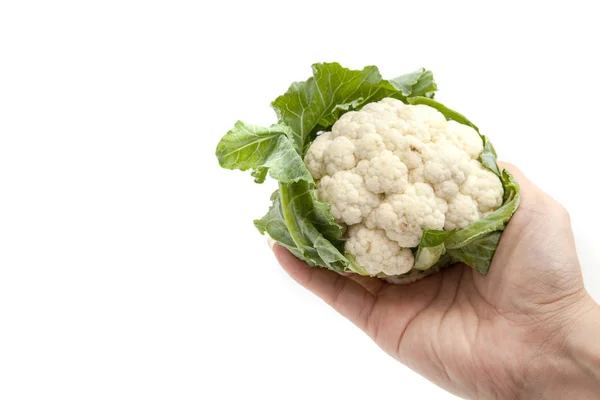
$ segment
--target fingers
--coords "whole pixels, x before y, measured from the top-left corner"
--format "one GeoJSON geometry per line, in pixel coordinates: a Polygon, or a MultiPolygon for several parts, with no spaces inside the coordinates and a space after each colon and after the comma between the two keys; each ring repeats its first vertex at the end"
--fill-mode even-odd
{"type": "Polygon", "coordinates": [[[322,268],[312,268],[298,259],[282,246],[274,245],[273,250],[278,261],[287,273],[300,284],[321,298],[341,314],[362,329],[366,328],[367,322],[375,304],[375,297],[361,285],[353,280],[332,271],[322,268]]]}
{"type": "Polygon", "coordinates": [[[346,274],[342,273],[342,275],[347,277],[347,278],[351,279],[359,284],[373,295],[377,296],[380,291],[388,284],[381,279],[376,278],[374,277],[364,276],[354,273],[348,273],[346,274]]]}

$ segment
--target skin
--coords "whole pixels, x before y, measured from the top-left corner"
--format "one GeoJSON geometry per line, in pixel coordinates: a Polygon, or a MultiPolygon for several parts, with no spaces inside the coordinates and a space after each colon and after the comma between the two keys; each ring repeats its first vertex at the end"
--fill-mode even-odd
{"type": "Polygon", "coordinates": [[[568,214],[564,208],[534,185],[516,167],[504,164],[505,168],[514,174],[521,186],[522,202],[503,234],[488,275],[484,276],[463,265],[456,265],[409,285],[392,285],[375,278],[339,274],[325,269],[309,267],[280,246],[272,247],[277,259],[290,276],[322,299],[368,334],[383,350],[418,373],[455,395],[467,398],[515,398],[600,398],[600,346],[595,344],[600,333],[600,308],[585,291],[568,214]]]}

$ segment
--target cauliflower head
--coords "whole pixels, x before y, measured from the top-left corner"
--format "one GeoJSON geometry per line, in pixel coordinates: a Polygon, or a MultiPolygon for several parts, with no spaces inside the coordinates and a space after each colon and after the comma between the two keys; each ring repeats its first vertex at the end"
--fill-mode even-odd
{"type": "Polygon", "coordinates": [[[470,127],[445,118],[442,113],[426,105],[408,105],[390,97],[368,104],[359,111],[346,112],[332,127],[331,131],[317,135],[303,159],[316,184],[318,200],[329,203],[336,222],[348,226],[345,249],[369,275],[400,275],[410,271],[415,263],[412,249],[419,244],[424,229],[455,230],[463,228],[499,208],[503,201],[503,186],[500,178],[477,161],[483,150],[483,142],[477,131],[470,127]]]}

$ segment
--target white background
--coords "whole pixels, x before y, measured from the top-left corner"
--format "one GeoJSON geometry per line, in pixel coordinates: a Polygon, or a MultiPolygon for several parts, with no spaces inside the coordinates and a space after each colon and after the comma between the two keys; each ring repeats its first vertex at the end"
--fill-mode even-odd
{"type": "Polygon", "coordinates": [[[248,174],[220,170],[213,152],[219,139],[238,119],[266,125],[276,120],[268,104],[293,81],[308,78],[311,62],[337,61],[354,69],[375,63],[387,78],[424,66],[435,71],[440,90],[438,98],[475,121],[492,140],[502,159],[513,162],[570,210],[587,286],[596,299],[600,299],[598,189],[599,25],[591,2],[453,2],[397,1],[327,2],[322,0],[297,2],[235,1],[115,1],[57,2],[3,1],[0,6],[0,399],[281,399],[454,398],[382,353],[365,335],[287,277],[276,264],[264,239],[255,231],[251,220],[265,213],[273,184],[255,185],[248,174]]]}

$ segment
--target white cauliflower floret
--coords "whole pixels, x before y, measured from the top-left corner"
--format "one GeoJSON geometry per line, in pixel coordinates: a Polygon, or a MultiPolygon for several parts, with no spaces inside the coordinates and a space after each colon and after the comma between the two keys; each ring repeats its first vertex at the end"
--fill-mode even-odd
{"type": "Polygon", "coordinates": [[[320,179],[324,175],[326,170],[323,159],[325,151],[327,151],[332,140],[332,132],[327,132],[318,136],[317,136],[309,148],[304,160],[307,167],[314,179],[320,179]]]}
{"type": "Polygon", "coordinates": [[[444,229],[447,230],[461,229],[465,227],[469,224],[481,218],[481,216],[478,210],[478,203],[471,197],[458,193],[452,200],[448,202],[448,210],[446,214],[446,219],[444,229]]]}
{"type": "Polygon", "coordinates": [[[420,105],[411,106],[418,120],[423,121],[429,125],[430,129],[430,136],[433,130],[445,129],[447,122],[448,122],[442,113],[435,109],[429,106],[420,104],[420,105]]]}
{"type": "Polygon", "coordinates": [[[356,155],[359,159],[363,160],[367,160],[379,155],[386,149],[382,138],[379,134],[373,133],[369,133],[361,136],[357,141],[356,151],[356,155]]]}
{"type": "Polygon", "coordinates": [[[399,138],[393,138],[394,144],[393,151],[406,165],[410,170],[415,169],[423,166],[427,150],[425,143],[421,141],[413,136],[403,136],[399,138]]]}
{"type": "Polygon", "coordinates": [[[356,160],[354,154],[355,146],[353,141],[343,136],[337,137],[330,143],[323,156],[323,161],[327,175],[334,175],[336,172],[353,168],[356,166],[356,160]]]}
{"type": "Polygon", "coordinates": [[[464,151],[473,159],[477,159],[483,150],[483,143],[478,133],[472,128],[454,121],[448,121],[447,126],[448,138],[453,141],[456,147],[464,151]]]}
{"type": "Polygon", "coordinates": [[[396,130],[391,130],[386,133],[382,134],[383,139],[387,149],[391,151],[405,164],[409,171],[409,180],[411,183],[420,182],[424,182],[424,159],[427,149],[425,143],[413,136],[403,136],[396,130]]]}
{"type": "Polygon", "coordinates": [[[333,126],[331,131],[318,136],[307,151],[305,162],[316,183],[318,198],[331,204],[333,216],[338,223],[349,225],[346,251],[354,255],[358,263],[370,273],[400,274],[409,270],[413,262],[411,248],[417,246],[422,236],[423,229],[460,229],[492,212],[502,205],[503,188],[499,178],[477,161],[483,149],[483,142],[475,129],[454,121],[447,121],[440,112],[426,105],[408,105],[396,99],[387,98],[380,101],[367,104],[359,111],[346,112],[333,126]]]}
{"type": "Polygon", "coordinates": [[[437,196],[441,198],[446,200],[450,200],[459,193],[459,187],[457,183],[453,181],[445,181],[440,183],[432,185],[437,196]]]}
{"type": "Polygon", "coordinates": [[[380,200],[380,196],[367,190],[362,177],[354,172],[348,171],[340,171],[331,176],[324,176],[320,181],[318,187],[318,196],[320,200],[329,203],[332,207],[331,211],[335,219],[348,225],[357,224],[375,208],[379,206],[380,200]]]}
{"type": "Polygon", "coordinates": [[[339,171],[354,168],[356,165],[356,160],[354,155],[355,147],[354,141],[344,136],[339,136],[332,140],[332,136],[331,131],[318,136],[310,147],[305,157],[305,163],[314,179],[319,179],[326,175],[332,175],[339,171]]]}
{"type": "Polygon", "coordinates": [[[424,164],[424,177],[427,182],[433,184],[438,184],[449,181],[460,185],[466,178],[464,170],[460,166],[467,163],[469,159],[467,155],[447,141],[441,141],[443,142],[433,143],[428,146],[426,160],[424,164]]]}
{"type": "Polygon", "coordinates": [[[358,264],[363,268],[371,275],[375,275],[381,273],[388,275],[399,275],[408,272],[412,267],[414,263],[414,258],[410,249],[402,248],[394,241],[388,239],[383,231],[375,229],[370,229],[361,224],[352,226],[349,230],[349,238],[345,245],[346,252],[353,254],[358,264]]]}
{"type": "Polygon", "coordinates": [[[364,177],[365,184],[367,189],[374,193],[401,193],[408,185],[408,168],[402,163],[398,157],[388,150],[384,150],[380,155],[368,160],[363,160],[358,163],[357,168],[357,172],[364,177]]]}
{"type": "Polygon", "coordinates": [[[488,213],[496,209],[501,206],[503,197],[503,188],[501,183],[497,176],[476,160],[471,160],[467,166],[467,178],[460,188],[460,192],[465,195],[472,197],[477,202],[480,213],[488,213]]]}
{"type": "Polygon", "coordinates": [[[422,229],[442,229],[445,221],[444,213],[446,208],[445,202],[437,198],[430,185],[422,183],[416,183],[408,188],[401,194],[390,194],[379,207],[372,212],[366,222],[367,227],[377,228],[385,230],[387,236],[403,247],[414,247],[418,245],[422,235],[422,229]]]}

